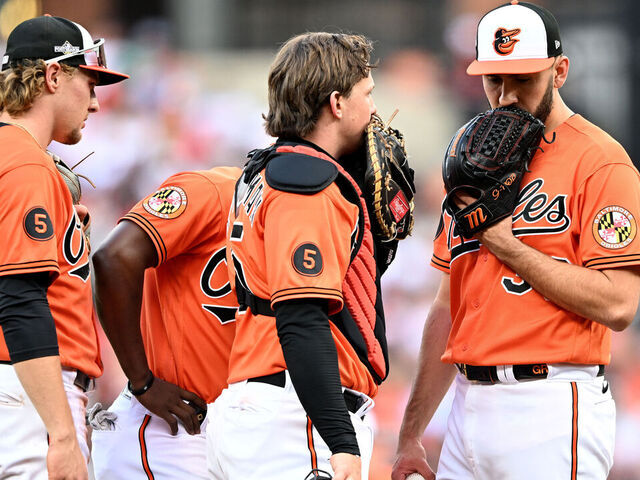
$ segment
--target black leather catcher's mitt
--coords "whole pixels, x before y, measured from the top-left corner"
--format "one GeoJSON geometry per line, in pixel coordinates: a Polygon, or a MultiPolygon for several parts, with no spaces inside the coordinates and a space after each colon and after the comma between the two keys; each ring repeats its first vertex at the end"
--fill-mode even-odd
{"type": "Polygon", "coordinates": [[[501,107],[477,115],[457,132],[449,144],[443,163],[442,171],[444,183],[447,194],[444,205],[447,211],[454,217],[459,234],[469,239],[478,232],[512,214],[516,206],[521,180],[543,136],[544,130],[544,123],[527,112],[513,107],[501,107]],[[463,193],[478,199],[461,210],[455,203],[457,193],[463,193]]]}
{"type": "Polygon", "coordinates": [[[383,241],[388,241],[404,239],[411,233],[414,221],[413,217],[415,188],[414,181],[414,172],[408,165],[403,135],[397,130],[385,125],[379,117],[374,115],[366,130],[365,148],[366,152],[366,170],[364,176],[364,191],[368,206],[371,208],[372,226],[373,233],[383,241]]]}

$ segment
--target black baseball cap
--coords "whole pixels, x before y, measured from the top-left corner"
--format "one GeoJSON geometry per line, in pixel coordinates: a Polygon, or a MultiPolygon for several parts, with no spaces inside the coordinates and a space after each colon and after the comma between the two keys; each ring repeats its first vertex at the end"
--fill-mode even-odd
{"type": "Polygon", "coordinates": [[[94,40],[86,29],[77,23],[64,18],[47,15],[26,20],[15,27],[8,37],[6,51],[2,61],[2,70],[8,69],[19,60],[26,59],[41,59],[48,63],[56,61],[98,73],[98,85],[106,85],[119,82],[129,77],[128,75],[107,69],[106,59],[104,51],[104,39],[94,40]]]}
{"type": "Polygon", "coordinates": [[[554,63],[554,58],[563,53],[558,24],[554,16],[546,9],[535,4],[514,0],[490,11],[482,17],[477,27],[476,46],[476,58],[467,69],[468,75],[499,74],[520,74],[540,72],[550,67],[554,63]]]}

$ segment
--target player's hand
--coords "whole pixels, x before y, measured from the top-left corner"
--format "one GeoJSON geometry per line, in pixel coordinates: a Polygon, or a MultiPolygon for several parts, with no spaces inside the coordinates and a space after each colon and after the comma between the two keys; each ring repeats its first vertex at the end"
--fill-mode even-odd
{"type": "Polygon", "coordinates": [[[334,472],[333,480],[362,480],[361,471],[361,460],[359,456],[346,453],[336,453],[330,457],[331,466],[334,472]]]}
{"type": "Polygon", "coordinates": [[[392,470],[391,480],[404,480],[410,474],[416,472],[420,474],[427,480],[435,480],[435,474],[429,465],[426,460],[426,453],[419,439],[402,442],[398,447],[394,464],[392,470]]]}
{"type": "Polygon", "coordinates": [[[151,387],[143,394],[137,397],[138,401],[146,408],[153,413],[162,418],[168,423],[172,435],[176,435],[178,431],[178,420],[182,423],[189,434],[200,434],[200,422],[198,418],[198,414],[205,415],[207,407],[206,402],[196,395],[173,384],[156,377],[151,387]],[[187,404],[188,401],[191,405],[187,404]]]}
{"type": "Polygon", "coordinates": [[[80,221],[83,233],[85,237],[87,243],[87,247],[89,252],[91,251],[90,239],[91,225],[91,217],[89,211],[87,207],[81,204],[77,204],[73,206],[80,221]]]}
{"type": "Polygon", "coordinates": [[[66,440],[56,440],[52,438],[48,449],[47,458],[47,469],[50,480],[88,480],[87,462],[82,454],[76,438],[73,436],[66,440]]]}
{"type": "MultiPolygon", "coordinates": [[[[515,239],[512,229],[513,223],[511,215],[477,233],[475,237],[493,253],[496,253],[498,248],[505,248],[508,241],[515,239]]],[[[476,198],[463,192],[458,192],[455,197],[454,201],[458,207],[462,209],[474,202],[476,198]]]]}

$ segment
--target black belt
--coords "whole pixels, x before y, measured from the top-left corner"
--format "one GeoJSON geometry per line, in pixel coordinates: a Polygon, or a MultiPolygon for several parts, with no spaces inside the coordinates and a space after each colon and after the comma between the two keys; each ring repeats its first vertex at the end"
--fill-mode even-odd
{"type": "MultiPolygon", "coordinates": [[[[497,373],[498,366],[477,366],[465,364],[456,364],[461,374],[465,376],[468,380],[491,384],[500,383],[497,373]]],[[[535,364],[524,364],[512,366],[514,378],[518,381],[542,379],[547,378],[548,374],[548,365],[545,363],[539,363],[535,364]]],[[[597,376],[604,376],[605,365],[599,365],[597,376]]]]}
{"type": "MultiPolygon", "coordinates": [[[[76,370],[76,376],[74,380],[74,385],[78,387],[84,391],[82,392],[87,392],[91,387],[94,379],[89,376],[80,370],[76,370]]],[[[4,364],[11,365],[11,361],[4,361],[0,360],[0,364],[4,364]]]]}
{"type": "Polygon", "coordinates": [[[78,387],[84,391],[82,392],[87,392],[90,388],[94,379],[89,376],[80,370],[76,370],[76,376],[74,380],[74,385],[78,387]]]}
{"type": "MultiPolygon", "coordinates": [[[[247,382],[253,382],[264,383],[278,387],[284,388],[286,383],[286,376],[284,370],[277,373],[248,379],[247,382]]],[[[356,413],[366,402],[364,398],[350,391],[344,390],[343,395],[348,410],[352,413],[356,413]]]]}

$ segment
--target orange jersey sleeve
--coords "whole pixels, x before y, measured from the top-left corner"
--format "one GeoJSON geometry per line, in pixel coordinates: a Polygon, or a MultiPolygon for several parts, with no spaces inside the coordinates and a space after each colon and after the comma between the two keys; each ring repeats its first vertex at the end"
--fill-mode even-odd
{"type": "Polygon", "coordinates": [[[640,241],[637,237],[638,221],[640,217],[640,179],[638,171],[629,163],[618,163],[606,165],[596,170],[583,184],[576,195],[577,208],[581,213],[581,229],[585,234],[580,236],[579,255],[584,266],[597,269],[615,268],[639,264],[640,260],[640,241]]]}
{"type": "Polygon", "coordinates": [[[299,298],[325,298],[329,300],[331,313],[339,311],[343,306],[342,283],[349,264],[351,248],[351,238],[357,222],[357,207],[336,196],[336,192],[330,191],[312,195],[301,195],[279,192],[270,203],[268,216],[265,221],[264,236],[264,248],[266,252],[266,280],[269,287],[272,306],[281,301],[299,298]]]}
{"type": "Polygon", "coordinates": [[[12,232],[4,237],[5,246],[0,251],[0,275],[7,275],[49,271],[55,276],[59,274],[58,255],[58,244],[53,219],[59,216],[62,205],[56,195],[58,184],[52,172],[41,165],[25,164],[0,175],[0,189],[3,193],[4,208],[0,218],[0,222],[5,232],[12,232]]]}
{"type": "Polygon", "coordinates": [[[234,167],[221,167],[216,169],[216,177],[212,180],[210,171],[184,172],[171,176],[161,185],[159,189],[136,204],[124,218],[135,223],[146,232],[156,248],[159,264],[163,263],[177,255],[197,246],[204,238],[224,236],[230,199],[227,185],[220,186],[220,181],[227,181],[234,184],[241,171],[234,167]],[[223,222],[217,221],[222,218],[223,222]]]}
{"type": "Polygon", "coordinates": [[[157,250],[158,266],[145,271],[141,325],[146,352],[150,366],[155,375],[196,393],[208,402],[213,402],[226,385],[229,354],[235,331],[236,296],[230,285],[226,263],[225,238],[227,217],[236,181],[242,171],[238,168],[220,167],[205,171],[179,173],[167,179],[158,190],[141,201],[122,219],[136,223],[149,237],[157,250]]]}
{"type": "Polygon", "coordinates": [[[451,256],[448,241],[448,233],[453,227],[453,220],[442,208],[442,211],[435,235],[434,241],[433,252],[431,260],[431,265],[436,268],[446,273],[450,273],[450,268],[451,256]]]}

